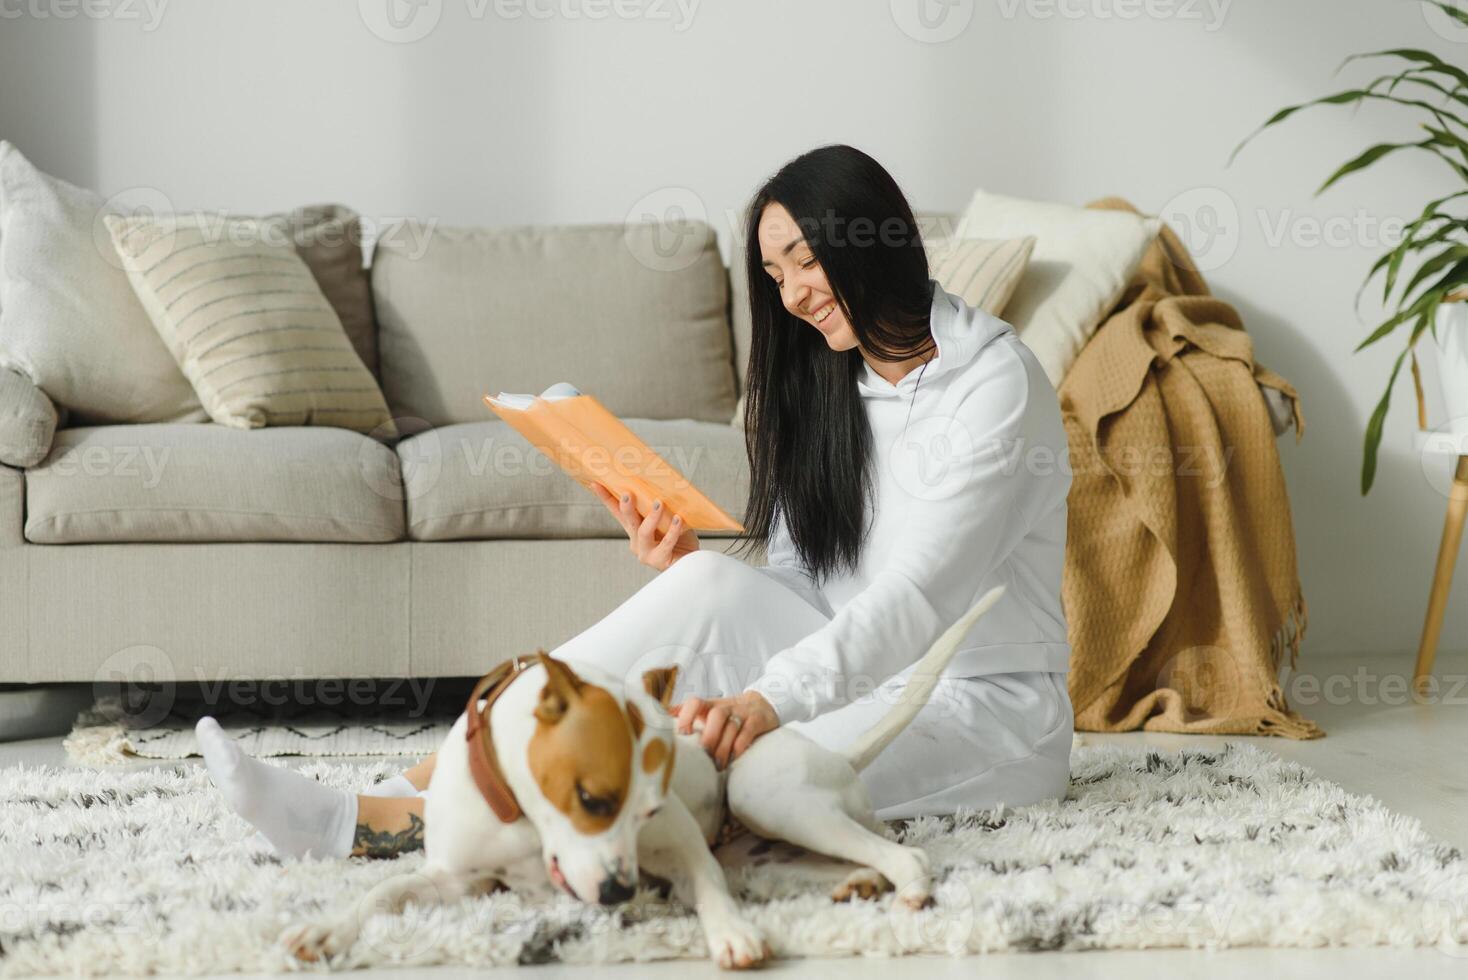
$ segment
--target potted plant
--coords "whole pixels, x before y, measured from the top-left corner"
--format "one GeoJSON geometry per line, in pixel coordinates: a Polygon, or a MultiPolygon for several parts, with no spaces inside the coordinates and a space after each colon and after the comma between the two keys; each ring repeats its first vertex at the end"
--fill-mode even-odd
{"type": "MultiPolygon", "coordinates": [[[[1468,308],[1461,304],[1446,308],[1443,303],[1468,297],[1468,220],[1458,214],[1468,193],[1468,72],[1425,50],[1398,48],[1352,55],[1341,66],[1369,60],[1389,60],[1397,71],[1375,77],[1368,84],[1279,110],[1234,150],[1229,162],[1259,133],[1286,120],[1304,108],[1322,105],[1353,106],[1376,102],[1394,105],[1416,117],[1424,135],[1415,141],[1377,143],[1342,165],[1314,192],[1318,195],[1343,178],[1370,167],[1386,157],[1401,152],[1428,153],[1451,169],[1464,188],[1426,202],[1419,216],[1406,224],[1401,241],[1375,261],[1359,288],[1356,301],[1379,274],[1383,278],[1382,301],[1392,312],[1355,348],[1357,352],[1408,325],[1411,331],[1393,366],[1387,386],[1366,427],[1360,492],[1368,493],[1375,476],[1378,449],[1394,383],[1404,360],[1423,333],[1430,332],[1439,349],[1438,360],[1453,417],[1468,422],[1468,336],[1461,336],[1468,323],[1468,308]],[[1437,324],[1447,325],[1451,337],[1439,338],[1437,324]],[[1411,265],[1411,274],[1403,274],[1404,263],[1411,265]]],[[[1457,9],[1451,0],[1424,0],[1467,28],[1468,12],[1457,9]]]]}

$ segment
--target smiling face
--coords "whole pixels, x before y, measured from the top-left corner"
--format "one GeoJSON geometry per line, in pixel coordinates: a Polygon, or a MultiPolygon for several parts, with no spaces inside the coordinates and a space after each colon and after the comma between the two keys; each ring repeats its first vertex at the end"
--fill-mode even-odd
{"type": "Polygon", "coordinates": [[[642,826],[657,811],[667,793],[672,764],[672,732],[647,723],[647,715],[658,711],[655,701],[640,707],[635,700],[618,698],[611,687],[586,682],[564,664],[542,654],[547,679],[534,710],[534,727],[526,751],[529,773],[537,785],[531,794],[517,794],[540,834],[547,873],[555,885],[585,902],[611,905],[631,898],[638,879],[637,839],[642,826]]]}
{"type": "Polygon", "coordinates": [[[857,348],[858,340],[844,311],[832,292],[825,275],[794,218],[785,207],[771,202],[762,212],[758,228],[758,237],[763,269],[774,281],[786,310],[821,333],[831,350],[844,351],[857,348]]]}

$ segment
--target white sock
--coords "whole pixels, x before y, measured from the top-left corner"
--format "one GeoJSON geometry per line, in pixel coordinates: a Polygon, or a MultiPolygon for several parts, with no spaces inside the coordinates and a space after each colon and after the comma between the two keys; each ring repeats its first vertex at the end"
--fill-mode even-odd
{"type": "Polygon", "coordinates": [[[238,814],[258,829],[281,855],[293,857],[340,858],[349,856],[355,833],[358,807],[356,795],[331,788],[290,769],[269,765],[244,754],[237,744],[225,734],[214,718],[205,716],[196,725],[196,736],[212,781],[238,814]]]}
{"type": "Polygon", "coordinates": [[[404,776],[400,774],[388,778],[363,791],[358,795],[382,798],[411,798],[419,795],[418,789],[404,776]]]}

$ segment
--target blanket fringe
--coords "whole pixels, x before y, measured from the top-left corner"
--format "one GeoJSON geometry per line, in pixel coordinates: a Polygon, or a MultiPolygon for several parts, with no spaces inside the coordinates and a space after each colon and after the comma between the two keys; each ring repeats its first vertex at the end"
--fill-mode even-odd
{"type": "Polygon", "coordinates": [[[114,765],[138,758],[130,741],[128,731],[118,724],[103,724],[81,725],[85,715],[77,720],[79,725],[63,740],[63,747],[71,759],[84,764],[96,766],[114,765]]]}
{"type": "Polygon", "coordinates": [[[1271,639],[1270,661],[1273,672],[1266,699],[1265,711],[1257,723],[1257,734],[1303,740],[1322,737],[1326,734],[1317,724],[1303,717],[1289,707],[1286,696],[1279,682],[1279,676],[1287,654],[1290,670],[1297,668],[1300,647],[1308,626],[1308,607],[1302,592],[1298,593],[1282,624],[1271,639]]]}

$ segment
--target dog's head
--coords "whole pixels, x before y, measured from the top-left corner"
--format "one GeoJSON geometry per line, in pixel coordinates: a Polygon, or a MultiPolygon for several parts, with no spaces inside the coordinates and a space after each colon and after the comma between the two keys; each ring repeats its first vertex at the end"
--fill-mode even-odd
{"type": "Polygon", "coordinates": [[[662,805],[669,789],[674,761],[673,728],[665,709],[673,688],[677,668],[649,671],[643,677],[643,691],[628,691],[618,683],[599,684],[580,676],[564,663],[541,652],[539,659],[547,678],[535,701],[524,755],[525,769],[516,779],[517,765],[506,770],[522,809],[538,830],[548,874],[555,884],[585,902],[611,905],[630,899],[638,881],[637,840],[642,826],[662,805]],[[525,779],[534,785],[515,785],[525,779]]]}

